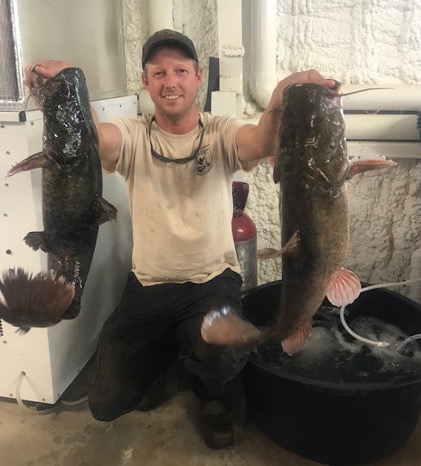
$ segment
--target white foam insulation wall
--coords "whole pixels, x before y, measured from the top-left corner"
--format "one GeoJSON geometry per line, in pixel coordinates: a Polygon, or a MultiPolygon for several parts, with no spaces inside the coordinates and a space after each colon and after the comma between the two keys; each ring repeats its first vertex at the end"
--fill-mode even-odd
{"type": "MultiPolygon", "coordinates": [[[[316,68],[324,75],[338,80],[345,84],[421,84],[421,0],[298,0],[279,0],[277,7],[277,74],[279,79],[292,72],[308,68],[316,68]]],[[[375,283],[408,279],[412,251],[421,246],[421,159],[407,158],[400,152],[396,168],[359,175],[349,182],[350,222],[350,247],[346,265],[357,273],[361,280],[375,283]]],[[[207,78],[208,57],[218,55],[217,0],[174,0],[172,16],[174,28],[187,34],[194,40],[207,78]]],[[[259,246],[279,246],[280,230],[277,212],[278,200],[278,187],[273,184],[271,166],[262,163],[253,173],[244,175],[244,179],[251,184],[247,211],[257,225],[259,246]]],[[[128,84],[129,92],[140,92],[140,56],[142,43],[148,37],[148,0],[124,0],[124,14],[128,84]]],[[[244,108],[248,118],[258,119],[260,109],[254,103],[249,89],[250,53],[250,2],[255,0],[243,0],[244,89],[244,108]]],[[[279,266],[272,260],[259,264],[258,284],[280,279],[279,266]]],[[[203,108],[206,97],[206,83],[199,98],[199,108],[203,108]]]]}

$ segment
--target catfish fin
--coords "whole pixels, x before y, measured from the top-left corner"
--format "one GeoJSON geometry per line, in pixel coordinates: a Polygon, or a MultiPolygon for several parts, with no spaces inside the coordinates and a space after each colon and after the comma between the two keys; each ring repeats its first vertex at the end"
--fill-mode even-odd
{"type": "Polygon", "coordinates": [[[293,234],[288,240],[282,248],[281,250],[283,255],[291,256],[295,255],[298,251],[300,242],[300,237],[299,232],[298,230],[293,233],[293,234]]]}
{"type": "Polygon", "coordinates": [[[0,300],[0,318],[18,328],[18,332],[23,334],[33,327],[47,327],[57,324],[62,318],[64,313],[70,306],[75,294],[75,287],[66,280],[64,276],[58,276],[54,271],[42,272],[35,275],[20,268],[16,269],[8,269],[0,280],[0,289],[4,300],[0,300]]]}
{"type": "Polygon", "coordinates": [[[279,250],[272,248],[262,248],[257,251],[257,255],[258,259],[263,259],[263,260],[271,258],[277,258],[283,255],[291,256],[295,255],[299,247],[300,238],[298,230],[292,235],[289,239],[279,250]]]}
{"type": "Polygon", "coordinates": [[[289,354],[290,356],[302,349],[307,341],[311,333],[312,327],[312,318],[311,318],[303,324],[300,328],[287,338],[283,340],[281,344],[283,351],[289,354]]]}
{"type": "Polygon", "coordinates": [[[50,252],[50,248],[48,246],[44,232],[36,231],[38,232],[32,231],[34,232],[30,232],[24,237],[24,242],[36,252],[39,248],[40,249],[45,252],[50,252]]]}
{"type": "Polygon", "coordinates": [[[99,225],[111,220],[116,220],[117,213],[117,209],[110,203],[103,198],[98,196],[94,203],[94,209],[96,213],[96,217],[97,219],[96,223],[99,225]]]}
{"type": "Polygon", "coordinates": [[[368,171],[390,167],[398,165],[392,160],[387,160],[384,158],[377,158],[379,159],[363,160],[357,160],[352,162],[350,168],[346,177],[347,180],[351,179],[355,175],[363,172],[368,171]]]}
{"type": "Polygon", "coordinates": [[[10,177],[18,173],[38,168],[47,168],[50,163],[49,159],[45,156],[43,152],[41,151],[30,156],[19,162],[12,167],[7,173],[7,177],[10,177]]]}
{"type": "Polygon", "coordinates": [[[352,303],[359,295],[361,291],[361,283],[357,276],[351,271],[345,268],[343,268],[335,273],[327,290],[326,295],[329,301],[335,306],[341,307],[340,306],[352,303]]]}
{"type": "Polygon", "coordinates": [[[244,319],[233,309],[228,307],[220,310],[214,310],[207,313],[204,318],[201,328],[201,333],[205,342],[217,345],[230,345],[234,346],[247,345],[258,341],[262,337],[262,332],[252,324],[244,319]]]}
{"type": "Polygon", "coordinates": [[[273,248],[262,248],[257,251],[257,258],[260,260],[264,260],[268,259],[277,258],[281,256],[282,254],[282,250],[277,249],[273,248]]]}

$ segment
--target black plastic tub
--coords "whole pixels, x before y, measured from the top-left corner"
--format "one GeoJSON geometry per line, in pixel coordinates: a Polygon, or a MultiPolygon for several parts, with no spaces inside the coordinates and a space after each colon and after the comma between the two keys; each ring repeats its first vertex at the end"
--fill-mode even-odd
{"type": "MultiPolygon", "coordinates": [[[[368,355],[363,357],[354,351],[349,363],[332,360],[312,366],[308,371],[296,367],[292,372],[284,358],[291,358],[284,354],[279,345],[272,343],[269,351],[266,344],[253,351],[244,372],[244,382],[250,417],[270,438],[283,447],[299,455],[317,462],[339,466],[363,465],[387,456],[403,445],[415,429],[421,409],[421,363],[419,359],[420,340],[406,346],[406,355],[400,355],[408,360],[409,370],[403,369],[389,376],[388,372],[369,351],[368,345],[359,344],[368,355]],[[329,379],[328,373],[334,373],[329,379]]],[[[347,322],[352,326],[353,319],[377,318],[398,328],[407,335],[421,333],[421,307],[416,303],[397,293],[384,289],[363,292],[352,305],[347,306],[347,322]]],[[[278,281],[254,288],[243,297],[244,313],[256,325],[269,324],[278,308],[282,283],[278,281]]],[[[315,316],[315,322],[326,326],[323,315],[320,319],[321,308],[315,316]]],[[[352,348],[356,341],[348,338],[347,342],[352,348]]],[[[319,343],[323,346],[323,338],[319,343]]]]}

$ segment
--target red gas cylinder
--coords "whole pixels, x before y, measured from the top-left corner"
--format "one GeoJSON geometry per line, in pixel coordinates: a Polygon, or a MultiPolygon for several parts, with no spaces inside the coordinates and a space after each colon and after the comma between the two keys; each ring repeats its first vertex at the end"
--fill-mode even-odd
{"type": "Polygon", "coordinates": [[[241,181],[234,181],[232,186],[233,206],[232,231],[238,260],[240,265],[243,282],[242,291],[244,292],[257,286],[257,230],[255,225],[251,218],[244,212],[249,192],[249,184],[241,181]]]}

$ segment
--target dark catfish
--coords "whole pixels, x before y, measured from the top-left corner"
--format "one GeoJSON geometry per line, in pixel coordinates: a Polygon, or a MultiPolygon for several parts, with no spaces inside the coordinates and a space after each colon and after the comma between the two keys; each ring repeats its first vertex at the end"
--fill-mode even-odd
{"type": "Polygon", "coordinates": [[[360,282],[355,274],[343,267],[347,254],[348,240],[348,208],[346,192],[346,181],[356,174],[365,171],[395,165],[393,161],[381,159],[351,162],[348,156],[345,138],[345,124],[342,111],[341,93],[316,84],[294,84],[285,89],[279,146],[274,172],[274,181],[280,184],[281,251],[266,251],[266,257],[282,256],[282,291],[279,309],[269,329],[259,329],[243,319],[230,309],[214,310],[205,317],[202,327],[202,336],[208,343],[237,345],[244,344],[258,344],[272,338],[281,342],[284,350],[291,354],[299,350],[307,340],[312,330],[312,319],[326,296],[336,306],[350,303],[358,297],[361,287],[360,282]]]}
{"type": "Polygon", "coordinates": [[[4,301],[0,301],[0,317],[25,332],[31,327],[44,327],[54,325],[62,319],[75,318],[80,312],[83,289],[88,275],[96,243],[99,224],[116,218],[116,208],[102,198],[102,172],[98,152],[98,138],[91,114],[89,96],[83,72],[77,68],[67,68],[51,79],[44,80],[38,75],[34,76],[34,85],[31,91],[43,113],[44,121],[43,144],[42,152],[32,155],[11,168],[8,177],[27,170],[42,168],[42,206],[44,231],[30,231],[23,240],[34,250],[40,249],[47,253],[48,271],[33,275],[20,268],[5,271],[0,286],[4,301]]]}

